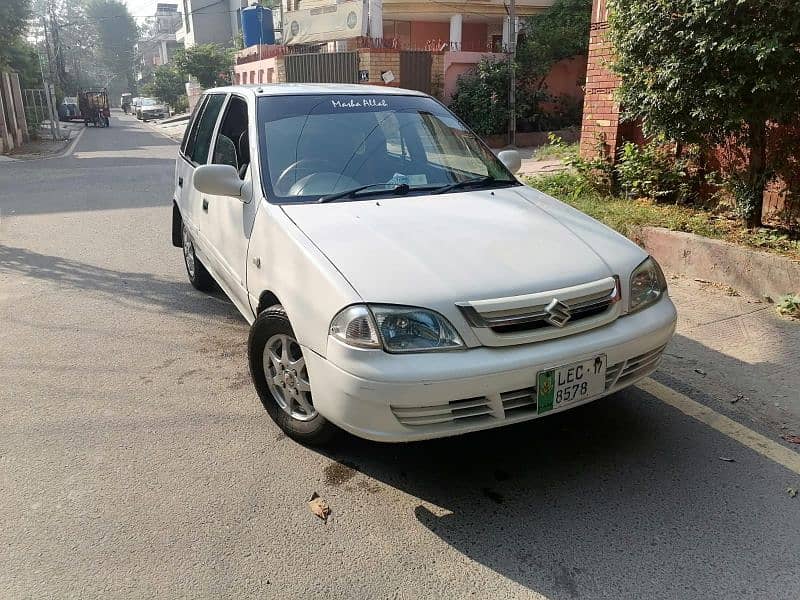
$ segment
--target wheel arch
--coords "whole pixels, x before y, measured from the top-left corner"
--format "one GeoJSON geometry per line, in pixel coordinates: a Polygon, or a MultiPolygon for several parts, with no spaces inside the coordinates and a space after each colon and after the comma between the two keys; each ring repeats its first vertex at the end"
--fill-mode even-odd
{"type": "Polygon", "coordinates": [[[256,316],[268,308],[275,305],[283,305],[275,293],[270,290],[265,290],[260,293],[259,300],[256,310],[256,316]]]}

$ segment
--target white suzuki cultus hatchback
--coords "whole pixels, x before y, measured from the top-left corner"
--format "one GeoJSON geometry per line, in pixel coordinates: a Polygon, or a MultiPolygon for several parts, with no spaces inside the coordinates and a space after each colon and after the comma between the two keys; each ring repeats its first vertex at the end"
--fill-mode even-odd
{"type": "Polygon", "coordinates": [[[383,87],[330,85],[268,85],[207,90],[196,108],[185,135],[176,168],[172,242],[182,248],[189,280],[199,290],[218,283],[250,323],[249,365],[254,385],[268,413],[289,436],[306,443],[326,443],[339,428],[371,440],[398,442],[448,436],[516,423],[575,407],[627,387],[654,371],[675,328],[676,316],[660,266],[638,246],[585,215],[517,181],[519,155],[512,151],[496,156],[440,102],[418,92],[383,87]]]}

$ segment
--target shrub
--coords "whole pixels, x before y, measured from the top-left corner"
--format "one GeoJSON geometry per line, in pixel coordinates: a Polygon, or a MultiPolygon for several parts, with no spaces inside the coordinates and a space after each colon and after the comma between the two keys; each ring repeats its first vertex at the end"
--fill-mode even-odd
{"type": "Polygon", "coordinates": [[[507,62],[484,58],[474,68],[460,76],[450,106],[452,110],[480,136],[485,136],[506,132],[509,114],[508,108],[510,76],[507,62]]]}
{"type": "Polygon", "coordinates": [[[788,294],[788,295],[781,297],[776,307],[777,312],[782,315],[800,319],[800,294],[788,294]]]}
{"type": "Polygon", "coordinates": [[[570,158],[565,161],[567,165],[576,171],[579,177],[588,187],[597,192],[605,194],[611,194],[615,189],[615,184],[616,180],[615,175],[614,166],[608,158],[605,149],[605,139],[601,136],[596,140],[597,148],[593,158],[583,158],[578,154],[570,158]]]}
{"type": "Polygon", "coordinates": [[[772,178],[767,153],[767,135],[770,124],[787,124],[800,112],[800,54],[797,50],[800,3],[795,0],[675,0],[655,2],[651,0],[609,0],[609,38],[614,47],[614,69],[623,81],[618,95],[627,117],[641,120],[648,136],[663,133],[682,143],[700,143],[711,147],[731,141],[747,149],[747,159],[730,181],[742,222],[751,229],[761,224],[763,191],[772,178]]]}
{"type": "Polygon", "coordinates": [[[172,105],[173,110],[177,114],[188,112],[188,108],[189,106],[188,102],[188,98],[185,94],[178,97],[172,105]]]}
{"type": "Polygon", "coordinates": [[[627,198],[648,198],[660,202],[682,202],[688,199],[693,189],[688,159],[675,156],[674,151],[666,145],[663,138],[643,145],[637,145],[627,141],[622,147],[615,168],[621,190],[627,198]]]}

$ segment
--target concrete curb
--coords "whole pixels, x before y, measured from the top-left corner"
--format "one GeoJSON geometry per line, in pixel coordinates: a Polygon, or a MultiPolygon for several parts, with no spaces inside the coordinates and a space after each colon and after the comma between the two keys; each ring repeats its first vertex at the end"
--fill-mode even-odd
{"type": "Polygon", "coordinates": [[[638,240],[643,246],[667,271],[693,278],[700,278],[732,287],[736,290],[758,298],[768,296],[775,299],[790,292],[800,292],[800,262],[784,257],[749,249],[728,242],[711,239],[689,233],[670,231],[665,228],[642,228],[638,240]]]}

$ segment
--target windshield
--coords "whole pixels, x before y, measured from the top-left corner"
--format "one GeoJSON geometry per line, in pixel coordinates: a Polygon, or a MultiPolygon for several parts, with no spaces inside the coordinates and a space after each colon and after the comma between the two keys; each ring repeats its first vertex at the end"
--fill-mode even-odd
{"type": "Polygon", "coordinates": [[[513,185],[517,183],[513,176],[475,135],[441,104],[427,97],[392,95],[286,95],[259,98],[259,138],[263,183],[269,200],[281,203],[316,201],[325,196],[371,185],[370,195],[391,194],[400,185],[410,193],[419,193],[478,178],[490,185],[513,185]]]}
{"type": "Polygon", "coordinates": [[[157,100],[153,98],[145,98],[141,100],[141,105],[144,106],[152,106],[157,104],[157,100]]]}

